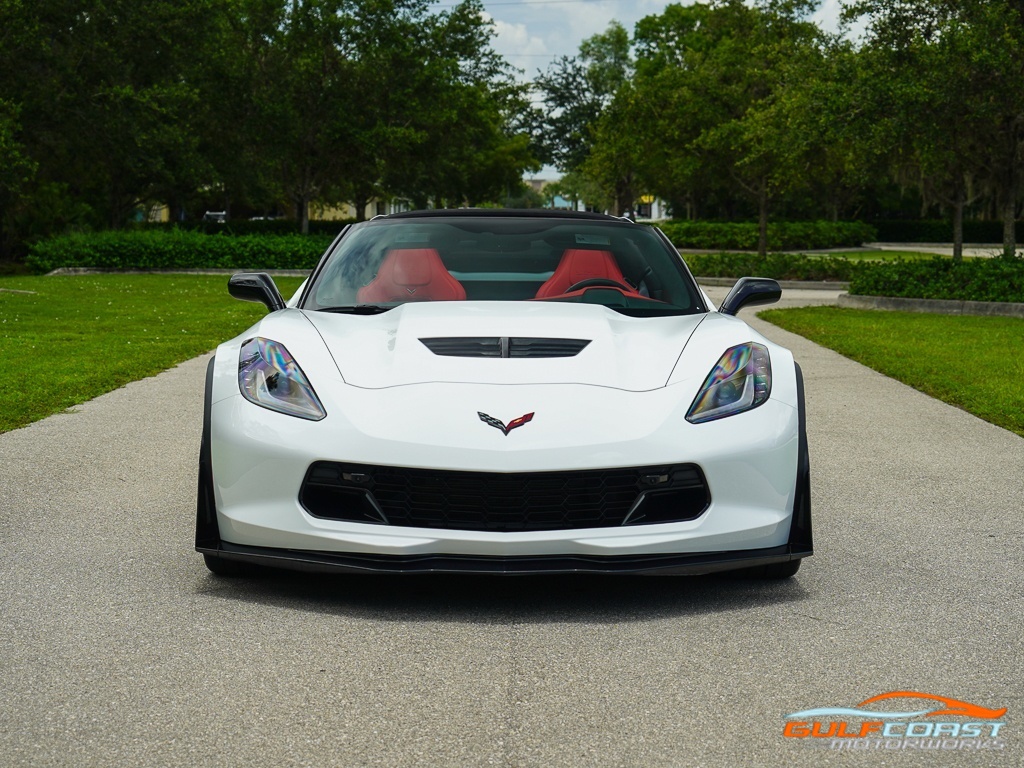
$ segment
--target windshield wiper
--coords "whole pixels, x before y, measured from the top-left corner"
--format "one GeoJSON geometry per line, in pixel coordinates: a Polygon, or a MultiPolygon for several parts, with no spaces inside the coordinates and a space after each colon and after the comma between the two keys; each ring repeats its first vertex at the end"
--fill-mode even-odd
{"type": "Polygon", "coordinates": [[[371,315],[385,312],[395,308],[396,305],[359,304],[355,305],[327,307],[318,308],[318,311],[363,315],[371,315]]]}

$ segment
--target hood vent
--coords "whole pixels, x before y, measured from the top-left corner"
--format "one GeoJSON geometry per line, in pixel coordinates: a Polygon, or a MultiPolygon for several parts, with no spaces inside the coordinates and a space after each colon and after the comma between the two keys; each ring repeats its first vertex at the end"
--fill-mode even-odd
{"type": "Polygon", "coordinates": [[[575,356],[589,344],[591,340],[550,338],[508,337],[436,337],[419,339],[423,344],[435,354],[441,356],[515,358],[550,358],[575,356]]]}
{"type": "Polygon", "coordinates": [[[498,337],[438,337],[436,338],[421,338],[420,341],[435,354],[441,356],[474,357],[503,357],[502,339],[498,337]]]}
{"type": "Polygon", "coordinates": [[[571,357],[576,355],[586,347],[590,342],[589,340],[548,338],[510,338],[508,357],[548,358],[557,357],[571,357]]]}

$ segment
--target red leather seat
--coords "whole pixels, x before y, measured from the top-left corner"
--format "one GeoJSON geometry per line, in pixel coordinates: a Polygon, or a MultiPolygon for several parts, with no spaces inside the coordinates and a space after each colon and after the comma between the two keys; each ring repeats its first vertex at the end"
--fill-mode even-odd
{"type": "MultiPolygon", "coordinates": [[[[605,250],[581,249],[566,249],[554,273],[539,289],[535,298],[542,299],[565,294],[568,288],[580,281],[595,278],[604,278],[616,281],[628,287],[629,285],[615,261],[612,253],[605,250]]],[[[631,287],[629,293],[636,294],[631,287]]]]}
{"type": "Polygon", "coordinates": [[[431,248],[391,249],[384,257],[373,280],[357,292],[357,303],[379,303],[417,301],[445,301],[466,299],[465,289],[445,268],[436,250],[431,248]]]}

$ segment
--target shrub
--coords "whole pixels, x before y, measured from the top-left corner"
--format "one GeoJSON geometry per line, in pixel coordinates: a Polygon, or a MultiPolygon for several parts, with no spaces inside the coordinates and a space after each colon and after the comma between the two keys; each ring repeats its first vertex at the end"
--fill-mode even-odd
{"type": "Polygon", "coordinates": [[[859,265],[843,258],[810,256],[800,254],[770,253],[764,258],[753,254],[687,254],[685,260],[694,275],[705,277],[731,277],[754,276],[785,280],[848,281],[859,265]]]}
{"type": "Polygon", "coordinates": [[[902,261],[862,264],[853,274],[849,290],[850,294],[913,298],[1002,302],[1024,302],[1024,258],[1018,257],[1012,259],[996,258],[977,258],[957,262],[950,259],[940,258],[924,261],[902,261]]]}
{"type": "Polygon", "coordinates": [[[238,269],[312,269],[333,239],[329,236],[308,236],[296,235],[223,237],[179,230],[165,231],[108,232],[67,235],[49,239],[33,245],[26,260],[29,267],[38,272],[46,272],[63,267],[80,267],[123,270],[140,269],[194,269],[215,268],[238,269]]]}
{"type": "MultiPolygon", "coordinates": [[[[166,232],[180,230],[199,232],[210,235],[242,236],[247,235],[301,235],[298,222],[292,219],[253,220],[239,219],[222,223],[203,221],[145,223],[130,224],[129,231],[154,232],[166,232]]],[[[310,221],[308,228],[310,235],[323,235],[336,236],[346,225],[354,223],[354,219],[331,221],[310,221]]]]}
{"type": "MultiPolygon", "coordinates": [[[[853,246],[876,239],[876,230],[864,222],[845,222],[812,221],[808,222],[769,222],[768,227],[768,245],[773,250],[818,249],[853,246]]],[[[758,224],[745,222],[720,222],[671,220],[658,225],[670,240],[679,248],[698,249],[719,249],[756,250],[758,243],[758,224]]]]}

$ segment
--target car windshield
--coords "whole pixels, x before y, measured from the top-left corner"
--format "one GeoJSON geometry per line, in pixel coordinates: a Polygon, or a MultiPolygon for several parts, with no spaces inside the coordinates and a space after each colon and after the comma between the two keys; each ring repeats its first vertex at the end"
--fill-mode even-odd
{"type": "Polygon", "coordinates": [[[434,216],[381,219],[354,225],[340,241],[306,293],[302,305],[306,309],[333,311],[385,311],[403,303],[431,301],[551,301],[599,304],[632,316],[685,314],[705,311],[678,254],[649,227],[622,221],[579,218],[535,218],[524,216],[434,216]]]}

